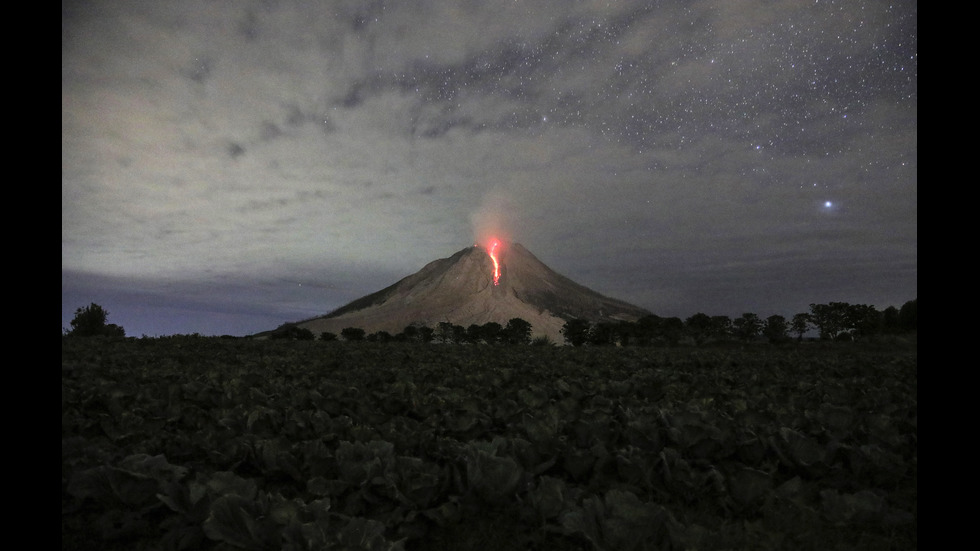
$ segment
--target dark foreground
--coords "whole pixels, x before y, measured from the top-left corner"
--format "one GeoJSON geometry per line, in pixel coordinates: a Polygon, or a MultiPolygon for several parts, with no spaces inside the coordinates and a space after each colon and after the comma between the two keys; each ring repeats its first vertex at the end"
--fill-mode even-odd
{"type": "Polygon", "coordinates": [[[62,345],[62,549],[191,550],[422,550],[519,549],[524,550],[917,549],[917,351],[915,345],[803,345],[705,349],[512,347],[263,341],[193,337],[152,339],[63,338],[62,345]]]}

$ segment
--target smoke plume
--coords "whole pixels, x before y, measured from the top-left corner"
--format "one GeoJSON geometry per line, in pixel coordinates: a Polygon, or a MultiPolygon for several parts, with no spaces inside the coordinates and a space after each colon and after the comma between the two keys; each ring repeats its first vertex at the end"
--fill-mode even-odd
{"type": "Polygon", "coordinates": [[[493,191],[485,195],[479,208],[470,215],[475,243],[487,247],[490,241],[495,238],[504,242],[512,242],[517,226],[517,208],[507,195],[498,191],[493,191]]]}

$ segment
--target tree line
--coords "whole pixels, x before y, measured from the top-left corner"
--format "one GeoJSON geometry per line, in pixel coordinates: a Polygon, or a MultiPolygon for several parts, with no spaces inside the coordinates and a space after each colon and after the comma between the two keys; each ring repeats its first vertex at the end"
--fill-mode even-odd
{"type": "Polygon", "coordinates": [[[826,304],[810,304],[810,312],[799,313],[788,319],[780,315],[773,315],[763,319],[754,313],[745,313],[734,319],[727,316],[712,316],[702,313],[695,314],[683,320],[677,317],[662,317],[650,314],[634,322],[592,322],[582,319],[569,320],[561,330],[566,344],[577,346],[589,345],[650,346],[675,346],[684,342],[700,345],[714,341],[740,341],[749,342],[763,340],[773,343],[800,340],[809,332],[816,330],[820,340],[838,341],[867,339],[878,336],[917,332],[917,298],[905,303],[900,309],[891,306],[880,312],[870,305],[833,302],[826,304]]]}
{"type": "MultiPolygon", "coordinates": [[[[686,319],[648,315],[634,322],[594,322],[580,318],[567,321],[561,331],[564,343],[574,346],[676,346],[685,342],[700,345],[715,341],[739,341],[748,342],[764,340],[773,343],[799,340],[812,331],[818,331],[819,339],[835,341],[868,339],[878,335],[894,335],[917,331],[917,298],[906,303],[900,308],[890,306],[881,312],[871,305],[834,302],[826,304],[811,304],[809,312],[799,313],[788,319],[780,315],[773,315],[763,319],[754,313],[745,313],[734,319],[728,316],[697,313],[686,319]]],[[[340,335],[324,331],[318,338],[322,340],[334,340],[384,342],[436,342],[452,344],[553,344],[544,337],[532,339],[530,323],[520,318],[513,318],[504,326],[494,322],[466,327],[442,321],[437,327],[410,325],[396,335],[383,330],[368,334],[363,329],[352,327],[342,329],[340,335]]],[[[310,330],[286,323],[271,334],[270,338],[313,340],[317,337],[310,330]]]]}
{"type": "MultiPolygon", "coordinates": [[[[330,332],[322,332],[319,336],[319,340],[328,341],[342,340],[357,342],[363,341],[374,342],[409,342],[459,344],[531,344],[535,341],[531,335],[532,324],[520,318],[512,318],[505,326],[495,322],[488,322],[481,325],[473,324],[466,327],[448,322],[441,322],[434,328],[423,325],[409,325],[396,335],[386,331],[380,331],[369,333],[359,327],[348,327],[341,330],[340,335],[330,332]]],[[[318,337],[310,330],[291,324],[285,324],[274,330],[268,337],[272,339],[314,340],[318,337]]]]}
{"type": "MultiPolygon", "coordinates": [[[[676,346],[682,343],[701,345],[711,342],[734,341],[750,342],[763,340],[773,343],[800,340],[811,331],[817,331],[820,340],[838,341],[867,339],[877,336],[917,332],[917,299],[912,299],[898,308],[890,306],[881,311],[870,305],[835,302],[824,304],[810,304],[809,312],[799,313],[788,319],[780,315],[773,315],[763,319],[754,313],[744,313],[736,318],[721,315],[711,316],[699,312],[683,320],[678,317],[662,317],[650,314],[634,322],[594,322],[581,318],[568,320],[561,330],[564,343],[574,346],[676,346]]],[[[324,331],[318,336],[308,329],[292,324],[284,324],[269,334],[270,339],[344,341],[445,343],[450,344],[491,344],[542,345],[555,344],[545,337],[532,338],[532,324],[520,318],[512,318],[506,325],[490,322],[463,327],[449,322],[440,322],[434,329],[423,325],[408,325],[397,335],[386,331],[369,332],[357,327],[343,328],[339,335],[324,331]]],[[[122,326],[107,323],[108,311],[94,303],[87,307],[77,309],[70,330],[64,330],[65,336],[126,336],[122,326]]]]}

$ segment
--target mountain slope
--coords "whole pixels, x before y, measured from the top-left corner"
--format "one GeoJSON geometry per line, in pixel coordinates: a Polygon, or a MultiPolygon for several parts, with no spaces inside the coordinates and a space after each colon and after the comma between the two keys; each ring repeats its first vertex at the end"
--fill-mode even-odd
{"type": "Polygon", "coordinates": [[[650,312],[625,302],[604,296],[553,271],[517,242],[505,246],[498,256],[501,274],[498,285],[493,284],[493,261],[484,248],[475,246],[464,249],[448,257],[431,262],[415,273],[386,288],[358,299],[324,316],[295,324],[318,334],[327,331],[338,334],[345,327],[359,327],[370,333],[383,330],[393,334],[399,333],[408,325],[424,325],[435,328],[442,321],[466,327],[472,324],[481,325],[492,321],[505,325],[512,318],[521,318],[532,324],[532,335],[547,336],[558,343],[563,341],[560,330],[567,319],[582,318],[597,321],[635,320],[650,312]]]}

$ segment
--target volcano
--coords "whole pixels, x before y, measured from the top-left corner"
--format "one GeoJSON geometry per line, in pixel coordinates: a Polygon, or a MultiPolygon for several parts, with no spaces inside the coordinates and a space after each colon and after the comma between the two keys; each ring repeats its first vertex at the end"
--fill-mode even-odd
{"type": "Polygon", "coordinates": [[[546,336],[556,343],[564,342],[560,331],[566,321],[576,318],[597,322],[634,321],[650,313],[645,309],[603,295],[575,282],[551,269],[518,243],[498,243],[499,247],[487,248],[477,245],[463,249],[449,257],[430,262],[420,270],[381,290],[358,299],[326,315],[295,323],[317,335],[323,332],[339,333],[346,327],[362,328],[368,334],[380,331],[398,334],[409,325],[435,327],[442,321],[465,327],[495,322],[505,326],[511,318],[520,318],[532,324],[532,336],[546,336]]]}

